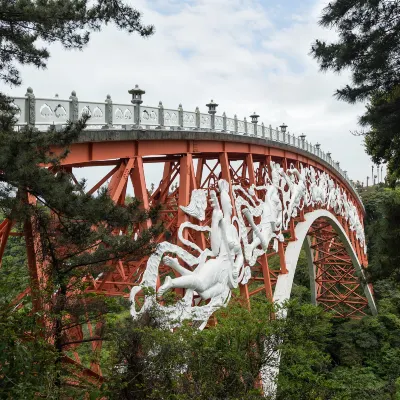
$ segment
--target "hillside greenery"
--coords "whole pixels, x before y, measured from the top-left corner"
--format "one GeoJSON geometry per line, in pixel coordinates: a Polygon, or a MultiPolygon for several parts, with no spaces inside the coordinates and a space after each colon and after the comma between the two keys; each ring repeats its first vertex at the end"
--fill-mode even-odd
{"type": "MultiPolygon", "coordinates": [[[[379,316],[367,316],[359,320],[339,320],[310,303],[309,281],[305,254],[301,254],[291,301],[288,305],[288,317],[286,321],[270,319],[272,308],[262,295],[252,299],[251,312],[236,298],[227,308],[217,312],[217,325],[200,333],[187,325],[173,332],[159,326],[151,314],[134,323],[127,312],[128,304],[121,303],[119,310],[107,316],[107,329],[104,333],[103,372],[107,378],[101,387],[84,387],[73,392],[76,399],[88,392],[95,398],[102,395],[112,399],[187,399],[195,397],[201,399],[262,399],[261,392],[256,388],[261,364],[276,365],[272,352],[279,348],[282,352],[278,388],[278,400],[325,399],[400,399],[400,318],[399,247],[400,189],[392,189],[376,186],[362,193],[367,212],[366,227],[370,261],[368,271],[369,279],[373,282],[379,309],[379,316]],[[263,340],[270,346],[262,347],[263,340]]],[[[1,312],[0,317],[0,365],[4,365],[0,381],[11,380],[13,389],[9,394],[0,388],[0,398],[32,398],[32,392],[46,394],[47,398],[58,398],[52,389],[56,381],[55,354],[53,348],[40,338],[40,329],[25,306],[17,312],[5,306],[7,301],[15,296],[16,284],[24,285],[28,280],[22,239],[18,237],[11,237],[0,273],[1,312]],[[30,341],[23,338],[27,331],[31,331],[37,340],[30,341]],[[40,375],[46,379],[36,379],[40,375]]],[[[62,371],[68,377],[69,371],[62,371]]]]}

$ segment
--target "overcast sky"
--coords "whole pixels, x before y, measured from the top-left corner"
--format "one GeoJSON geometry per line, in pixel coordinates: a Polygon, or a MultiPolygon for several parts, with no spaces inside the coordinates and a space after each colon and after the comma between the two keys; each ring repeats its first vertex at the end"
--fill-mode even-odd
{"type": "Polygon", "coordinates": [[[329,151],[353,180],[364,180],[371,171],[371,162],[364,151],[362,138],[352,136],[350,132],[357,129],[357,117],[363,113],[363,105],[350,105],[333,98],[334,91],[348,81],[348,76],[319,72],[317,63],[309,54],[311,44],[316,38],[329,40],[335,37],[335,33],[322,29],[317,22],[326,1],[302,0],[136,0],[128,2],[143,13],[143,23],[156,25],[156,33],[146,40],[137,35],[130,35],[111,26],[93,35],[90,44],[82,51],[67,51],[58,45],[51,45],[49,49],[51,54],[47,70],[25,67],[21,69],[23,81],[22,87],[12,88],[0,85],[0,90],[16,96],[23,96],[28,86],[32,87],[37,97],[53,97],[57,92],[61,98],[68,98],[72,90],[76,90],[79,100],[104,101],[108,92],[115,102],[130,102],[130,95],[126,92],[136,84],[146,91],[143,104],[156,106],[161,99],[165,107],[176,108],[181,102],[185,110],[194,110],[197,105],[205,113],[205,105],[211,98],[219,104],[218,113],[226,112],[228,116],[248,117],[254,111],[261,115],[259,120],[274,127],[286,122],[289,132],[299,134],[304,132],[312,143],[320,142],[323,151],[329,151]]]}

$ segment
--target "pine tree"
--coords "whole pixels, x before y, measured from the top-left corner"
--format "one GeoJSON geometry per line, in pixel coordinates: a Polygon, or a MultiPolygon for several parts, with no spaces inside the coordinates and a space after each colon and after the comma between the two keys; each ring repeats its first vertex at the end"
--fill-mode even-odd
{"type": "MultiPolygon", "coordinates": [[[[56,391],[61,394],[65,389],[64,383],[71,379],[71,370],[65,372],[65,366],[62,362],[67,354],[80,344],[103,340],[102,329],[108,314],[122,310],[118,301],[86,293],[87,281],[107,272],[113,268],[118,260],[127,262],[140,259],[154,251],[155,237],[161,233],[161,227],[154,223],[157,210],[143,211],[135,198],[127,206],[115,205],[104,189],[96,196],[84,194],[84,182],[75,183],[68,172],[62,168],[61,162],[68,153],[68,146],[85,126],[86,117],[74,124],[70,123],[63,132],[42,132],[30,127],[16,132],[13,128],[15,111],[10,100],[2,97],[3,111],[0,117],[0,213],[13,222],[18,230],[24,234],[28,252],[28,262],[30,277],[30,292],[35,320],[43,329],[34,330],[39,337],[45,335],[46,343],[53,343],[54,348],[50,351],[55,362],[52,369],[56,391]],[[154,222],[153,227],[142,231],[134,240],[133,236],[139,224],[150,218],[154,222]],[[90,335],[86,332],[89,321],[94,330],[97,325],[97,330],[90,335]],[[51,150],[56,147],[64,150],[58,156],[51,150]],[[120,235],[121,230],[127,233],[120,235]]],[[[5,389],[11,391],[17,377],[24,378],[15,370],[14,379],[4,383],[5,389]]],[[[7,328],[11,329],[9,324],[11,312],[3,315],[7,328]]],[[[13,265],[14,270],[27,266],[13,265]]]]}
{"type": "MultiPolygon", "coordinates": [[[[13,257],[6,252],[0,277],[1,304],[0,321],[0,366],[0,398],[35,398],[38,394],[49,398],[59,398],[68,395],[78,399],[88,381],[77,382],[81,375],[76,365],[63,362],[77,350],[85,367],[98,362],[91,345],[102,340],[104,327],[108,316],[127,307],[126,302],[86,293],[87,281],[113,269],[118,260],[128,262],[142,258],[153,251],[155,240],[163,228],[156,224],[157,210],[143,211],[138,201],[134,199],[124,206],[114,204],[104,188],[95,196],[85,194],[85,182],[76,183],[61,163],[68,153],[68,146],[76,140],[86,125],[87,115],[74,123],[70,123],[61,131],[42,132],[30,127],[19,130],[15,129],[17,109],[9,98],[0,93],[0,216],[12,221],[14,233],[23,235],[27,249],[27,257],[13,257]],[[149,219],[153,220],[153,226],[134,237],[138,225],[149,219]],[[21,286],[29,281],[28,296],[14,296],[26,288],[21,286]]],[[[146,37],[154,33],[154,27],[142,25],[140,13],[120,0],[100,0],[89,2],[85,0],[0,0],[0,80],[17,86],[22,82],[15,63],[45,68],[49,53],[40,43],[60,42],[66,49],[82,49],[89,41],[91,32],[100,31],[104,25],[113,23],[120,29],[146,37]]]]}
{"type": "Polygon", "coordinates": [[[155,27],[143,25],[141,21],[141,13],[125,3],[121,0],[97,0],[89,2],[88,0],[0,0],[0,79],[11,84],[17,85],[21,83],[20,74],[14,63],[33,65],[39,68],[45,68],[50,55],[47,49],[41,46],[38,41],[42,41],[46,43],[59,42],[67,49],[82,49],[88,44],[91,32],[100,31],[104,25],[113,23],[120,29],[131,33],[135,32],[144,37],[152,35],[155,27]]]}
{"type": "Polygon", "coordinates": [[[331,70],[335,72],[350,70],[351,74],[351,83],[337,90],[335,94],[338,99],[352,103],[360,101],[367,101],[367,111],[360,119],[360,123],[364,128],[366,150],[375,163],[388,162],[388,170],[392,175],[394,181],[400,177],[400,131],[399,127],[400,115],[400,56],[400,2],[388,0],[335,0],[325,7],[319,22],[323,27],[335,29],[339,36],[335,42],[329,43],[317,39],[312,46],[311,53],[319,63],[322,71],[331,70]]]}

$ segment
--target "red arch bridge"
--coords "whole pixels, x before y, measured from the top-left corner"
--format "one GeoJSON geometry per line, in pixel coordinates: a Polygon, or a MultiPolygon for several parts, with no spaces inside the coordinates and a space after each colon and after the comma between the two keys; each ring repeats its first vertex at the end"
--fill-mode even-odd
{"type": "MultiPolygon", "coordinates": [[[[364,269],[368,265],[363,225],[364,207],[358,194],[347,175],[318,144],[314,146],[307,142],[304,135],[297,137],[288,133],[285,125],[275,129],[258,123],[258,115],[253,114],[250,121],[216,115],[216,104],[212,101],[207,105],[209,113],[187,112],[180,106],[176,109],[143,106],[142,99],[144,92],[136,86],[132,91],[131,104],[114,104],[109,95],[104,102],[81,102],[74,91],[68,100],[35,98],[32,89],[28,89],[25,97],[13,99],[19,109],[18,126],[28,125],[42,129],[76,120],[84,113],[91,115],[86,128],[61,166],[73,176],[78,169],[86,168],[98,181],[88,192],[93,194],[105,184],[114,202],[124,204],[127,193],[133,193],[146,209],[157,204],[162,204],[161,217],[171,236],[160,238],[157,253],[136,262],[117,262],[111,272],[89,277],[87,291],[112,296],[130,296],[133,303],[132,314],[137,315],[151,299],[144,297],[141,287],[148,285],[162,293],[168,290],[175,290],[182,294],[181,314],[198,320],[199,326],[204,326],[213,311],[227,301],[234,287],[240,287],[240,295],[247,299],[255,295],[262,295],[276,302],[282,302],[289,298],[300,250],[305,247],[309,266],[312,300],[337,316],[357,318],[376,310],[371,287],[365,282],[364,269]],[[159,182],[148,182],[151,171],[159,173],[159,182]]],[[[0,224],[0,260],[4,253],[13,222],[5,219],[0,224]]],[[[43,272],[32,250],[28,260],[31,276],[40,276],[43,272]]],[[[101,374],[100,366],[94,361],[86,374],[96,377],[101,374]]],[[[89,325],[88,333],[76,328],[72,334],[76,337],[90,336],[93,330],[89,325]]],[[[75,348],[71,363],[80,363],[79,355],[75,348]]],[[[101,343],[95,342],[93,351],[101,350],[101,343]]],[[[21,289],[21,297],[29,291],[21,289]]],[[[33,236],[25,238],[32,243],[33,236]]]]}

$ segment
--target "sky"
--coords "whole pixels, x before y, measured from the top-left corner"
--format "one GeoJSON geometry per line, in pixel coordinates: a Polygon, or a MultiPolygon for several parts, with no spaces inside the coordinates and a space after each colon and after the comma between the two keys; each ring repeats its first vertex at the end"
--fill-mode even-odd
{"type": "Polygon", "coordinates": [[[104,101],[109,93],[114,102],[130,103],[129,91],[136,83],[147,92],[143,97],[144,105],[157,106],[161,99],[165,108],[177,108],[181,102],[185,111],[194,111],[197,105],[203,113],[207,111],[206,104],[212,99],[219,104],[218,114],[226,113],[228,117],[248,118],[255,110],[260,116],[259,121],[274,127],[285,123],[290,133],[305,134],[312,143],[320,142],[322,150],[329,151],[353,180],[366,181],[366,176],[371,174],[372,163],[364,151],[363,139],[350,134],[358,129],[357,119],[365,111],[362,104],[350,105],[333,97],[335,90],[349,82],[349,74],[321,73],[317,63],[309,54],[314,39],[335,40],[336,32],[319,27],[318,19],[327,0],[146,0],[126,0],[142,13],[142,23],[155,25],[155,35],[144,39],[136,34],[130,35],[111,26],[106,27],[99,33],[93,33],[89,45],[82,51],[67,51],[57,44],[48,46],[51,55],[46,70],[39,70],[33,67],[21,67],[22,85],[14,89],[0,83],[0,90],[14,96],[24,96],[28,86],[32,87],[36,97],[53,97],[57,93],[61,99],[66,98],[75,90],[79,99],[89,101],[104,101]]]}

